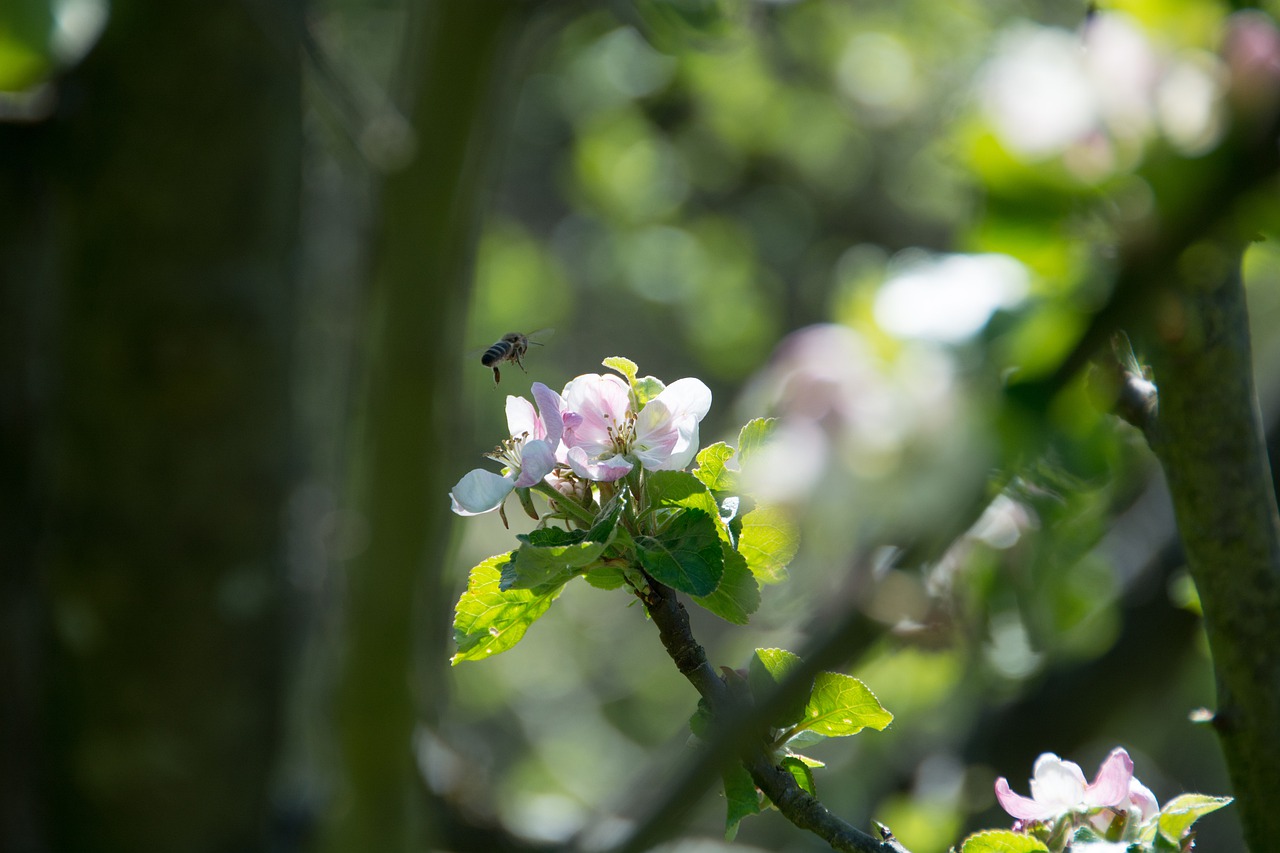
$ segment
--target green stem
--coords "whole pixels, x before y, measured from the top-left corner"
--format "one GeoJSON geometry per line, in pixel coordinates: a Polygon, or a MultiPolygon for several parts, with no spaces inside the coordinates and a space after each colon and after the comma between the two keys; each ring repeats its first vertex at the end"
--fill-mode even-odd
{"type": "Polygon", "coordinates": [[[806,728],[803,724],[794,726],[787,730],[778,734],[774,739],[772,744],[775,749],[781,747],[806,728]]]}

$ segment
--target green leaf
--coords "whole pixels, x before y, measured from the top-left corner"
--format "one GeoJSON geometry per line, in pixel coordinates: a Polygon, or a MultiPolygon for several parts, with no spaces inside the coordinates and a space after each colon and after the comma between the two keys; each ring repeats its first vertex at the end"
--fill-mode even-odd
{"type": "Polygon", "coordinates": [[[1170,841],[1180,846],[1181,841],[1196,820],[1233,802],[1232,797],[1216,797],[1198,794],[1183,794],[1166,803],[1160,813],[1158,825],[1160,834],[1170,841]]]}
{"type": "Polygon", "coordinates": [[[1029,835],[1008,830],[990,830],[977,833],[965,839],[961,848],[961,853],[1048,853],[1048,848],[1041,841],[1029,835]]]}
{"type": "Polygon", "coordinates": [[[715,590],[723,574],[724,565],[717,520],[706,512],[698,509],[685,509],[679,513],[659,536],[636,536],[639,560],[647,573],[660,583],[695,596],[705,596],[715,590]]]}
{"type": "Polygon", "coordinates": [[[737,487],[737,473],[727,469],[726,464],[735,454],[735,450],[724,442],[717,442],[701,449],[695,458],[696,466],[692,474],[709,489],[715,491],[734,491],[737,487]]]}
{"type": "Polygon", "coordinates": [[[739,535],[738,550],[745,558],[752,573],[761,584],[772,584],[784,581],[787,577],[786,567],[795,556],[799,546],[799,535],[797,526],[783,510],[774,507],[760,506],[742,516],[742,527],[739,535]]]}
{"type": "Polygon", "coordinates": [[[811,769],[805,763],[794,756],[788,756],[781,759],[780,766],[792,775],[799,787],[811,795],[816,797],[816,787],[811,769]]]}
{"type": "Polygon", "coordinates": [[[615,357],[605,358],[602,363],[605,367],[616,371],[624,376],[627,380],[629,385],[634,385],[638,370],[638,365],[634,362],[624,357],[615,357]]]}
{"type": "Polygon", "coordinates": [[[829,737],[852,736],[867,727],[882,731],[893,719],[893,715],[884,708],[866,685],[856,678],[839,673],[820,672],[815,679],[813,689],[804,711],[802,727],[829,737]]]}
{"type": "MultiPolygon", "coordinates": [[[[650,507],[676,507],[701,510],[719,521],[720,517],[720,508],[706,486],[698,480],[694,474],[681,471],[656,471],[646,473],[644,484],[645,493],[650,507]]],[[[727,525],[716,524],[721,539],[726,543],[730,541],[727,525]]]]}
{"type": "Polygon", "coordinates": [[[694,736],[700,739],[706,740],[712,725],[713,717],[709,706],[704,698],[700,698],[695,711],[689,721],[690,729],[694,736]]]}
{"type": "Polygon", "coordinates": [[[760,607],[761,599],[759,587],[744,558],[726,542],[722,541],[721,548],[724,561],[724,571],[715,590],[707,596],[694,596],[694,602],[732,624],[744,625],[748,623],[750,615],[760,607]]]}
{"type": "Polygon", "coordinates": [[[504,553],[487,559],[471,570],[467,588],[456,605],[454,625],[454,639],[458,650],[451,660],[454,665],[464,660],[481,660],[509,649],[518,643],[532,623],[542,616],[563,588],[563,584],[551,584],[532,590],[501,590],[500,585],[500,566],[510,561],[513,555],[504,553]]]}
{"type": "Polygon", "coordinates": [[[586,538],[586,534],[579,530],[570,531],[555,527],[536,528],[525,534],[517,534],[516,538],[523,543],[537,547],[557,547],[581,543],[586,538]]]}
{"type": "Polygon", "coordinates": [[[718,514],[717,504],[706,486],[692,473],[681,471],[650,471],[645,473],[644,486],[644,493],[650,506],[677,506],[701,509],[711,514],[718,514]]]}
{"type": "MultiPolygon", "coordinates": [[[[753,697],[757,703],[767,701],[792,671],[803,663],[800,657],[784,649],[756,649],[748,667],[748,683],[753,697]]],[[[810,691],[802,691],[789,698],[788,704],[767,722],[774,728],[787,728],[803,720],[810,697],[810,691]]]]}
{"type": "Polygon", "coordinates": [[[625,582],[625,574],[620,567],[609,565],[601,565],[590,568],[583,577],[591,586],[604,590],[610,590],[617,589],[623,586],[625,582]]]}
{"type": "Polygon", "coordinates": [[[606,546],[605,542],[583,541],[587,535],[585,531],[566,531],[555,528],[545,528],[517,536],[523,543],[507,565],[502,568],[500,586],[501,590],[522,589],[533,589],[551,582],[565,583],[600,557],[606,546]]]}
{"type": "Polygon", "coordinates": [[[660,394],[665,388],[665,384],[654,376],[647,376],[632,382],[632,389],[637,406],[641,407],[660,394]]]}
{"type": "Polygon", "coordinates": [[[826,766],[825,762],[788,750],[786,755],[803,763],[810,768],[821,768],[826,766]]]}
{"type": "Polygon", "coordinates": [[[622,490],[610,501],[598,516],[586,535],[587,540],[604,543],[606,547],[613,542],[616,534],[617,523],[626,505],[628,490],[622,490]]]}
{"type": "Polygon", "coordinates": [[[54,64],[50,41],[55,25],[53,5],[49,0],[8,0],[0,6],[0,91],[19,91],[33,87],[51,72],[54,64]]]}
{"type": "Polygon", "coordinates": [[[516,488],[514,490],[522,507],[528,516],[536,521],[540,519],[534,506],[529,488],[516,488]]]}
{"type": "Polygon", "coordinates": [[[738,464],[740,468],[747,465],[751,457],[755,455],[773,433],[777,424],[777,418],[758,418],[750,421],[742,427],[739,434],[738,443],[738,464]]]}
{"type": "Polygon", "coordinates": [[[743,766],[739,764],[724,772],[723,779],[727,808],[727,815],[725,837],[727,841],[732,841],[737,833],[740,822],[746,817],[761,813],[761,796],[749,774],[743,766]]]}

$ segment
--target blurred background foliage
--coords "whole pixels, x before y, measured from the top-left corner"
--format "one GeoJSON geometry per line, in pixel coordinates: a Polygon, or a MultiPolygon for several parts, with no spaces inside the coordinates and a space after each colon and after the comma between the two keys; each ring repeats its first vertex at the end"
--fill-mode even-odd
{"type": "MultiPolygon", "coordinates": [[[[797,648],[847,608],[859,608],[883,630],[845,660],[897,717],[888,731],[815,748],[823,802],[853,823],[881,820],[915,853],[945,850],[969,829],[1007,824],[991,790],[999,774],[1023,791],[1036,754],[1052,750],[1089,768],[1122,743],[1161,802],[1182,791],[1229,791],[1215,736],[1188,715],[1213,701],[1212,672],[1165,490],[1140,434],[1096,406],[1082,377],[1033,423],[1005,411],[1003,382],[1051,374],[1109,293],[1118,240],[1197,202],[1196,188],[1161,182],[1167,163],[1209,155],[1226,134],[1226,91],[1245,76],[1220,50],[1230,4],[1208,0],[1113,0],[1094,12],[1077,2],[715,2],[711,0],[621,0],[607,4],[544,4],[531,14],[487,123],[488,182],[475,188],[475,258],[458,279],[421,282],[429,294],[470,294],[464,325],[429,309],[409,322],[450,347],[434,386],[447,428],[424,453],[436,479],[453,483],[504,435],[503,400],[539,380],[555,388],[618,354],[663,380],[699,376],[715,393],[702,441],[731,440],[748,417],[783,418],[759,491],[791,512],[804,542],[786,584],[772,587],[746,629],[695,613],[695,631],[716,664],[744,666],[754,647],[797,648]],[[508,331],[556,330],[496,387],[475,354],[508,331]],[[956,526],[969,530],[924,566],[898,562],[898,551],[956,526]]],[[[278,849],[305,849],[347,802],[340,735],[331,703],[350,658],[346,564],[368,549],[371,525],[347,496],[362,375],[375,335],[366,299],[394,177],[424,146],[399,96],[422,9],[389,0],[319,0],[306,12],[301,195],[292,387],[299,475],[284,509],[290,676],[271,796],[289,827],[278,849]]],[[[573,584],[515,650],[487,662],[443,669],[451,648],[430,630],[393,690],[412,698],[421,722],[402,745],[415,756],[420,786],[389,784],[389,798],[432,797],[553,848],[612,813],[633,814],[683,761],[695,697],[663,652],[641,609],[615,594],[573,584]]],[[[115,11],[90,0],[20,0],[0,16],[1,118],[38,122],[61,81],[115,11]]],[[[417,570],[436,591],[413,612],[445,620],[471,568],[534,523],[513,511],[510,532],[495,515],[459,522],[417,570]]],[[[1260,394],[1272,427],[1280,384],[1280,250],[1262,238],[1246,254],[1260,394]]],[[[799,850],[823,846],[772,815],[745,822],[734,849],[799,850]]],[[[709,791],[678,849],[717,850],[724,805],[709,791]]],[[[1203,850],[1244,849],[1229,809],[1201,824],[1203,850]]],[[[1251,203],[1264,222],[1277,215],[1272,186],[1251,203]]],[[[1216,263],[1190,252],[1184,265],[1216,263]]]]}

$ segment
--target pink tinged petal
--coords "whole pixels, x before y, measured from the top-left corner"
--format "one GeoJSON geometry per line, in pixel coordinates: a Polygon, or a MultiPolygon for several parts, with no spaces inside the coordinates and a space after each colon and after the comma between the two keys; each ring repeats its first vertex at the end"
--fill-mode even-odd
{"type": "Polygon", "coordinates": [[[455,513],[462,516],[471,516],[486,513],[498,508],[514,487],[514,480],[483,469],[474,469],[463,476],[450,493],[452,508],[455,513]]]}
{"type": "Polygon", "coordinates": [[[1158,815],[1160,811],[1159,805],[1154,795],[1145,785],[1135,778],[1130,778],[1127,810],[1137,815],[1130,819],[1139,824],[1145,823],[1158,815]]]}
{"type": "Polygon", "coordinates": [[[676,470],[685,466],[678,464],[672,464],[672,452],[678,440],[678,434],[673,433],[656,438],[652,437],[643,442],[637,442],[633,447],[632,454],[645,470],[676,470]]]}
{"type": "Polygon", "coordinates": [[[645,469],[660,470],[684,466],[668,466],[668,461],[680,441],[680,433],[666,406],[656,399],[646,405],[639,414],[636,425],[636,433],[633,445],[633,453],[645,469]]]}
{"type": "Polygon", "coordinates": [[[521,488],[526,488],[538,483],[554,469],[556,461],[554,452],[546,440],[539,439],[529,441],[523,446],[521,458],[521,469],[519,477],[514,481],[514,487],[521,488]]]}
{"type": "Polygon", "coordinates": [[[564,421],[562,411],[564,407],[562,398],[553,390],[541,383],[533,383],[532,388],[532,394],[539,410],[544,427],[544,433],[535,437],[541,438],[545,437],[550,447],[554,449],[560,442],[563,432],[564,421]]]}
{"type": "Polygon", "coordinates": [[[1038,758],[1034,767],[1034,774],[1030,784],[1033,799],[1037,802],[1054,808],[1056,813],[1070,811],[1084,804],[1087,785],[1084,775],[1078,765],[1073,762],[1063,760],[1055,754],[1045,753],[1038,758]]]}
{"type": "Polygon", "coordinates": [[[1122,748],[1116,748],[1105,759],[1093,783],[1088,786],[1083,800],[1089,807],[1120,806],[1127,802],[1133,773],[1133,763],[1126,751],[1122,748]]]}
{"type": "Polygon", "coordinates": [[[578,476],[595,481],[612,482],[625,476],[632,469],[633,464],[622,456],[615,456],[603,459],[589,457],[586,451],[580,447],[570,447],[567,454],[568,461],[571,467],[578,476]]]}
{"type": "Polygon", "coordinates": [[[1060,813],[1058,809],[1047,806],[1032,799],[1024,797],[1013,792],[1006,778],[1001,776],[995,783],[995,791],[998,802],[1005,811],[1013,817],[1022,820],[1045,820],[1055,817],[1060,813]]]}
{"type": "Polygon", "coordinates": [[[571,380],[564,389],[563,404],[565,409],[577,415],[575,426],[567,430],[561,439],[570,447],[583,447],[593,456],[613,449],[613,437],[611,432],[624,422],[630,402],[629,388],[620,377],[586,374],[571,380]]]}

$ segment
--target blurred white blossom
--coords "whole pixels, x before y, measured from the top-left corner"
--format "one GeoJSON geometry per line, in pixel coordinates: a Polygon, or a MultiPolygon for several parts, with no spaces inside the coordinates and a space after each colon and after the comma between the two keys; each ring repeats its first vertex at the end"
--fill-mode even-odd
{"type": "Polygon", "coordinates": [[[1014,258],[999,254],[964,255],[963,254],[933,256],[911,263],[889,278],[881,287],[875,302],[875,317],[880,326],[894,335],[953,343],[965,340],[981,330],[996,310],[1014,306],[1026,296],[1030,281],[1026,268],[1014,258]]]}
{"type": "Polygon", "coordinates": [[[1199,51],[1173,55],[1158,48],[1136,22],[1121,13],[1099,13],[1082,33],[1022,23],[1004,32],[978,81],[979,101],[997,136],[1011,153],[1032,162],[1061,157],[1081,178],[1098,178],[1131,164],[1158,132],[1184,153],[1199,153],[1216,142],[1222,131],[1221,101],[1225,79],[1217,59],[1199,51]]]}

